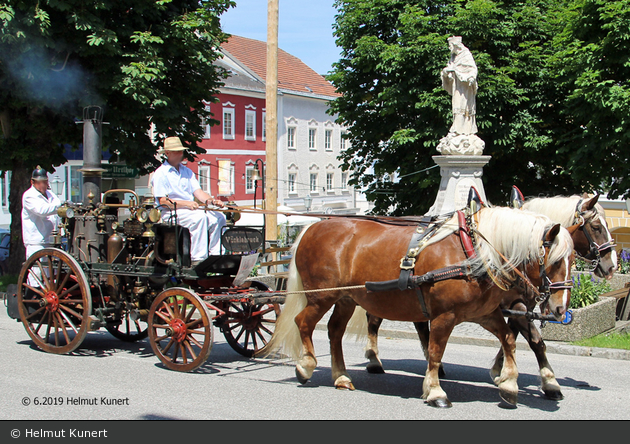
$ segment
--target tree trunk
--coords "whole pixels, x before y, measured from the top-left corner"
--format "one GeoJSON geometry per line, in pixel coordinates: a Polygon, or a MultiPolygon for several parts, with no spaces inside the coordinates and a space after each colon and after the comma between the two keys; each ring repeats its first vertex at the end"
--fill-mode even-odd
{"type": "Polygon", "coordinates": [[[10,253],[7,260],[8,264],[8,274],[16,275],[20,272],[22,265],[25,260],[25,249],[22,237],[22,223],[21,219],[22,203],[22,195],[30,186],[30,171],[24,167],[22,161],[16,160],[12,172],[10,184],[9,207],[11,215],[11,223],[10,228],[11,232],[10,253]]]}

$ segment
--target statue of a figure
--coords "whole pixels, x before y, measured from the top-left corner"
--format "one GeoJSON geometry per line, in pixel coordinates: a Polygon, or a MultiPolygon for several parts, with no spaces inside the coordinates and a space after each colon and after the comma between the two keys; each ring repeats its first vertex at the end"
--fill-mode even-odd
{"type": "Polygon", "coordinates": [[[476,113],[477,69],[474,59],[469,49],[463,45],[461,37],[453,36],[448,39],[451,56],[447,65],[441,72],[442,86],[452,97],[453,122],[448,134],[440,143],[437,150],[444,154],[468,154],[481,155],[485,144],[477,136],[476,113]]]}

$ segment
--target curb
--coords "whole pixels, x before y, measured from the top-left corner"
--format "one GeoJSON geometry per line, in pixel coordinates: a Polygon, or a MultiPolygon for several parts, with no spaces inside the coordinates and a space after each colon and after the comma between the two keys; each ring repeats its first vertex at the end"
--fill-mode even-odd
{"type": "MultiPolygon", "coordinates": [[[[577,346],[556,341],[545,341],[547,353],[598,358],[630,361],[630,350],[603,348],[577,346]]],[[[455,344],[493,347],[498,350],[500,344],[498,340],[481,338],[456,336],[451,336],[447,342],[455,344]]],[[[411,339],[419,340],[416,332],[388,329],[379,329],[379,336],[392,338],[411,339]]],[[[528,344],[524,342],[517,341],[516,346],[517,350],[531,350],[528,344]]],[[[316,330],[327,330],[326,324],[317,324],[316,330]]]]}

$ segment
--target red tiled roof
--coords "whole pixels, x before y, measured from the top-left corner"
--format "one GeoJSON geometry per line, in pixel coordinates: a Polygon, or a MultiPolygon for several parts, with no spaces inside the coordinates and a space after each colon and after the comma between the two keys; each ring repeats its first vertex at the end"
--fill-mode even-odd
{"type": "MultiPolygon", "coordinates": [[[[278,89],[335,97],[339,96],[333,85],[326,80],[323,76],[317,73],[298,58],[278,48],[278,89]]],[[[267,43],[260,41],[233,35],[222,45],[223,49],[262,79],[266,81],[266,57],[267,43]]]]}

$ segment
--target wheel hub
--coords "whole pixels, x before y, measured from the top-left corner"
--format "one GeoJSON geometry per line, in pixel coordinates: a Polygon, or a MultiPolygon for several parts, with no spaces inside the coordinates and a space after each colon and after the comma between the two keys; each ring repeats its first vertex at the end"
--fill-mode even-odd
{"type": "Polygon", "coordinates": [[[172,337],[178,342],[182,342],[185,338],[187,329],[185,324],[182,320],[178,319],[174,319],[169,322],[169,329],[167,330],[167,334],[172,337]]]}
{"type": "Polygon", "coordinates": [[[51,312],[57,312],[59,305],[59,299],[57,294],[52,291],[48,291],[43,297],[40,301],[40,305],[44,307],[51,312]]]}

